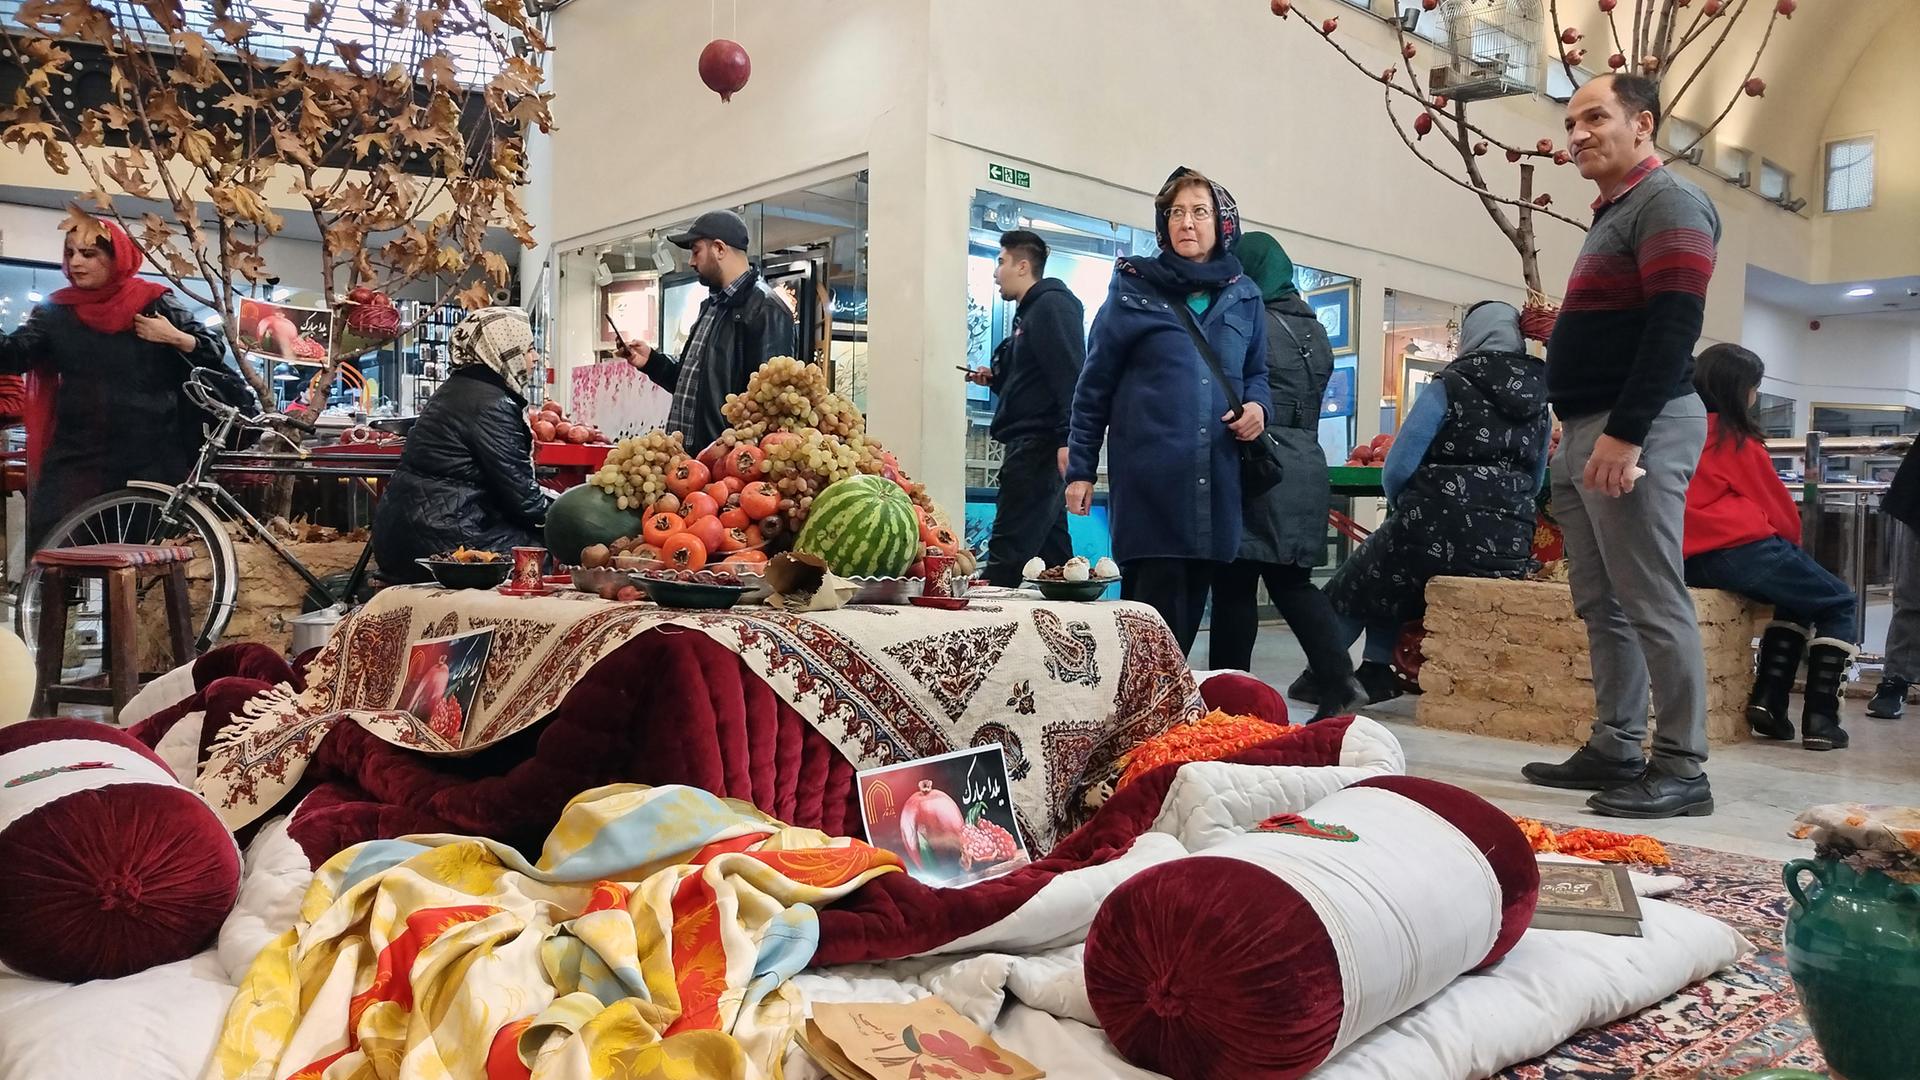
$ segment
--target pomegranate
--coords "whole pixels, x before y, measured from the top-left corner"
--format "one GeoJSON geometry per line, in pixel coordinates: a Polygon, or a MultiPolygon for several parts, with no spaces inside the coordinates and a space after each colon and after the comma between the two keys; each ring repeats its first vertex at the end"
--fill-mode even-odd
{"type": "Polygon", "coordinates": [[[1424,11],[1432,11],[1438,8],[1439,0],[1422,0],[1422,6],[1424,11]]]}
{"type": "Polygon", "coordinates": [[[1403,45],[1402,53],[1404,58],[1411,60],[1417,55],[1417,49],[1415,45],[1409,42],[1403,45]]]}
{"type": "Polygon", "coordinates": [[[1511,148],[1506,151],[1506,159],[1511,163],[1518,163],[1521,159],[1522,155],[1520,151],[1511,148]]]}
{"type": "Polygon", "coordinates": [[[1798,0],[1777,0],[1776,7],[1776,14],[1790,19],[1797,8],[1798,0]]]}
{"type": "Polygon", "coordinates": [[[1292,0],[1271,0],[1270,5],[1271,10],[1274,15],[1285,19],[1290,13],[1292,8],[1292,0]]]}
{"type": "Polygon", "coordinates": [[[1015,858],[1019,853],[1019,846],[1012,835],[1003,827],[990,821],[979,821],[966,827],[963,843],[963,867],[970,869],[974,866],[989,866],[1015,858]]]}
{"type": "Polygon", "coordinates": [[[1562,166],[1568,164],[1571,159],[1569,155],[1566,151],[1557,151],[1554,155],[1554,164],[1562,166]]]}
{"type": "Polygon", "coordinates": [[[1433,99],[1432,104],[1434,109],[1439,110],[1445,110],[1451,100],[1445,95],[1436,95],[1433,99]]]}
{"type": "Polygon", "coordinates": [[[1389,82],[1393,81],[1397,73],[1397,68],[1390,68],[1383,70],[1379,79],[1384,82],[1389,82]]]}
{"type": "Polygon", "coordinates": [[[567,441],[573,444],[586,444],[591,440],[592,430],[584,425],[574,425],[568,430],[567,441]]]}
{"type": "Polygon", "coordinates": [[[1536,149],[1539,154],[1548,155],[1554,151],[1554,142],[1550,139],[1540,139],[1536,144],[1536,149]]]}
{"type": "Polygon", "coordinates": [[[906,856],[915,869],[920,869],[937,856],[945,856],[957,863],[963,859],[967,826],[959,807],[949,795],[935,788],[931,780],[923,779],[918,782],[916,793],[905,800],[899,819],[899,828],[906,856]]]}
{"type": "Polygon", "coordinates": [[[1323,35],[1331,35],[1337,29],[1339,21],[1338,17],[1333,17],[1323,21],[1321,28],[1323,35]]]}
{"type": "Polygon", "coordinates": [[[1609,68],[1617,70],[1626,66],[1627,60],[1625,56],[1621,53],[1616,52],[1609,57],[1608,62],[1609,68]]]}
{"type": "Polygon", "coordinates": [[[1720,14],[1723,6],[1720,0],[1705,0],[1703,7],[1703,12],[1707,18],[1712,18],[1720,14]]]}
{"type": "Polygon", "coordinates": [[[1423,137],[1432,131],[1433,121],[1431,114],[1424,112],[1415,117],[1413,125],[1417,137],[1423,137]]]}
{"type": "Polygon", "coordinates": [[[1747,80],[1743,88],[1746,95],[1752,97],[1763,97],[1766,89],[1766,84],[1763,79],[1756,77],[1747,80]]]}
{"type": "Polygon", "coordinates": [[[1564,56],[1566,63],[1577,66],[1583,61],[1586,51],[1584,48],[1574,48],[1565,51],[1564,56]]]}
{"type": "Polygon", "coordinates": [[[1484,141],[1474,143],[1473,152],[1476,156],[1484,156],[1489,152],[1489,147],[1488,143],[1484,141]]]}
{"type": "Polygon", "coordinates": [[[533,431],[537,440],[544,443],[554,442],[556,438],[556,428],[554,424],[544,420],[533,423],[533,431]]]}
{"type": "Polygon", "coordinates": [[[1611,13],[1617,5],[1617,0],[1598,0],[1598,4],[1599,10],[1603,13],[1611,13]]]}
{"type": "Polygon", "coordinates": [[[1541,194],[1533,200],[1534,205],[1543,208],[1550,206],[1552,202],[1552,198],[1550,194],[1541,194]]]}
{"type": "Polygon", "coordinates": [[[722,102],[729,102],[732,96],[747,84],[751,71],[750,58],[742,45],[729,39],[715,39],[704,48],[699,57],[698,68],[701,80],[709,89],[720,95],[722,102]]]}
{"type": "Polygon", "coordinates": [[[1583,34],[1579,29],[1572,27],[1568,27],[1562,32],[1560,40],[1565,44],[1570,45],[1576,44],[1583,38],[1583,34]]]}
{"type": "Polygon", "coordinates": [[[562,416],[564,412],[561,406],[557,401],[549,400],[540,407],[542,412],[549,413],[557,417],[562,416]]]}

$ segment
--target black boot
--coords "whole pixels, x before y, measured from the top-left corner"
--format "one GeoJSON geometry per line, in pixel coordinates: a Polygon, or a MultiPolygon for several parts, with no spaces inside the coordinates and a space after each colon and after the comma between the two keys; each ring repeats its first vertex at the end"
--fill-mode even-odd
{"type": "Polygon", "coordinates": [[[1905,700],[1910,685],[1907,680],[1892,676],[1884,676],[1865,710],[1870,717],[1885,719],[1898,719],[1903,716],[1905,700]]]}
{"type": "Polygon", "coordinates": [[[1756,736],[1778,740],[1791,740],[1796,734],[1788,713],[1790,695],[1808,639],[1807,628],[1788,622],[1773,622],[1768,625],[1760,641],[1756,674],[1746,711],[1750,731],[1756,736]]]}
{"type": "Polygon", "coordinates": [[[1355,677],[1348,677],[1343,684],[1319,695],[1319,701],[1315,712],[1307,723],[1311,723],[1334,717],[1352,715],[1369,703],[1367,691],[1355,677]]]}
{"type": "Polygon", "coordinates": [[[1656,768],[1649,768],[1641,778],[1624,786],[1604,791],[1589,798],[1587,806],[1601,815],[1637,819],[1661,819],[1682,816],[1707,816],[1713,814],[1714,804],[1709,783],[1705,775],[1683,778],[1656,768]]]}
{"type": "Polygon", "coordinates": [[[1309,704],[1317,704],[1320,697],[1320,687],[1310,667],[1301,673],[1286,690],[1285,695],[1287,699],[1309,704]]]}
{"type": "Polygon", "coordinates": [[[1522,772],[1525,779],[1536,785],[1563,789],[1604,791],[1637,781],[1645,774],[1647,767],[1644,759],[1621,762],[1603,757],[1584,745],[1562,763],[1536,762],[1524,766],[1522,772]]]}
{"type": "Polygon", "coordinates": [[[1399,678],[1388,664],[1364,660],[1355,671],[1355,677],[1367,693],[1367,704],[1377,704],[1403,696],[1399,678]]]}
{"type": "Polygon", "coordinates": [[[1809,647],[1807,661],[1808,668],[1801,725],[1803,746],[1810,750],[1845,749],[1850,739],[1839,723],[1840,693],[1858,649],[1850,643],[1828,638],[1814,639],[1809,647]]]}

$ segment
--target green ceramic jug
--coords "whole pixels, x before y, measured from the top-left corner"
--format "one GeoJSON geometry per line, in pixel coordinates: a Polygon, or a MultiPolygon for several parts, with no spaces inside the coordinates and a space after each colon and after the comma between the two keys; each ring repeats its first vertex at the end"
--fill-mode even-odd
{"type": "Polygon", "coordinates": [[[1920,948],[1920,888],[1896,882],[1876,869],[1861,873],[1843,861],[1797,859],[1784,868],[1785,885],[1795,902],[1788,915],[1784,939],[1788,966],[1814,1034],[1836,1076],[1851,1080],[1913,1080],[1920,1077],[1920,948]],[[1817,883],[1803,888],[1803,880],[1810,875],[1817,883]]]}

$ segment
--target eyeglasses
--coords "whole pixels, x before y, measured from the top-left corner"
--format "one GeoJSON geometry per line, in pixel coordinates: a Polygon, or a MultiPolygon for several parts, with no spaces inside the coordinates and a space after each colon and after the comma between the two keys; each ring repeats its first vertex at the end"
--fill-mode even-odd
{"type": "Polygon", "coordinates": [[[1189,219],[1196,224],[1200,224],[1210,221],[1214,213],[1208,208],[1203,206],[1191,208],[1176,206],[1169,210],[1168,215],[1169,221],[1175,223],[1189,219]]]}

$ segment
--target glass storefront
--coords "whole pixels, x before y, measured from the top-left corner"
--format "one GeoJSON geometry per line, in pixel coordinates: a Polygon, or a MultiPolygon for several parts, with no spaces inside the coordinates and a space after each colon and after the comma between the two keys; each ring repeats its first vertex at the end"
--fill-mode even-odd
{"type": "MultiPolygon", "coordinates": [[[[1018,228],[1037,232],[1051,250],[1045,275],[1060,279],[1083,304],[1087,331],[1106,301],[1116,256],[1154,254],[1158,248],[1153,230],[1017,199],[1003,192],[979,190],[971,205],[967,276],[967,364],[984,368],[1011,327],[1016,305],[1001,298],[993,279],[1001,233],[1018,228]]],[[[1322,408],[1321,441],[1332,461],[1341,460],[1353,443],[1357,344],[1354,329],[1357,283],[1351,278],[1310,267],[1296,266],[1295,282],[1328,329],[1336,357],[1336,369],[1322,408]]],[[[1002,448],[988,434],[996,402],[988,387],[967,387],[966,483],[967,487],[966,542],[977,551],[984,551],[993,521],[1002,448]]],[[[1110,553],[1105,507],[1106,483],[1103,459],[1092,514],[1069,518],[1076,553],[1093,560],[1110,553]]]]}
{"type": "Polygon", "coordinates": [[[1382,384],[1380,390],[1380,431],[1395,433],[1422,388],[1458,354],[1463,305],[1388,288],[1386,294],[1383,327],[1385,342],[1382,384]]]}
{"type": "MultiPolygon", "coordinates": [[[[864,171],[733,208],[749,227],[749,259],[795,312],[802,359],[826,365],[834,388],[865,412],[869,357],[867,349],[867,265],[868,177],[864,171]]],[[[549,357],[557,380],[568,380],[574,415],[598,424],[612,435],[631,435],[663,425],[671,396],[625,369],[615,358],[616,340],[640,340],[676,356],[684,348],[709,290],[697,280],[687,254],[665,238],[691,224],[691,218],[595,244],[590,251],[590,273],[562,280],[586,282],[565,287],[591,289],[592,347],[587,355],[549,357]]],[[[559,296],[550,301],[557,310],[583,315],[588,309],[559,296]]]]}

